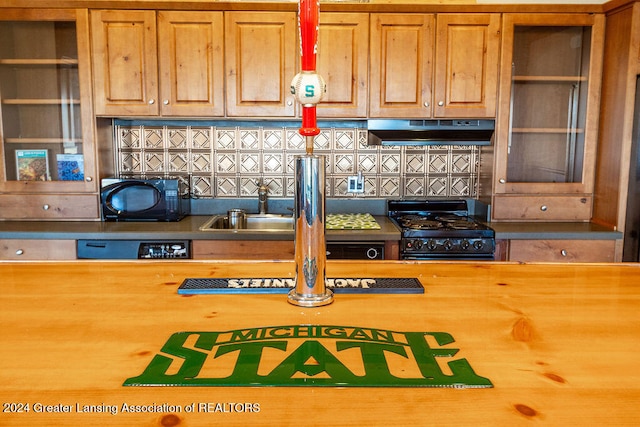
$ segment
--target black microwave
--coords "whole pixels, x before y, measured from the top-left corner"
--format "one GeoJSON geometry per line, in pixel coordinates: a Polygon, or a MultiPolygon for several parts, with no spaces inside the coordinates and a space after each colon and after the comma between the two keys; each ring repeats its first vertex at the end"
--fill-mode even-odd
{"type": "Polygon", "coordinates": [[[176,179],[129,179],[106,178],[101,181],[101,197],[102,213],[104,221],[178,221],[190,213],[189,187],[183,181],[176,179]]]}

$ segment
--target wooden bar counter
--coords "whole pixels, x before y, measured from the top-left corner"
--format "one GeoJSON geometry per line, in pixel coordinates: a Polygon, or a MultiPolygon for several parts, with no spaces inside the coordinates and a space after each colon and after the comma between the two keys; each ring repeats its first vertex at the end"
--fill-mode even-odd
{"type": "MultiPolygon", "coordinates": [[[[316,308],[301,308],[288,304],[285,294],[182,295],[176,291],[185,278],[294,277],[294,262],[206,262],[190,261],[152,261],[0,262],[1,304],[0,387],[0,425],[139,426],[267,425],[288,426],[525,426],[539,424],[554,426],[640,426],[640,266],[636,264],[535,264],[440,262],[366,262],[328,261],[327,277],[419,278],[424,294],[337,294],[332,305],[316,308]],[[443,357],[442,370],[446,373],[448,361],[465,359],[477,375],[490,380],[492,388],[467,388],[336,386],[123,386],[125,380],[142,374],[173,334],[186,331],[212,332],[274,327],[281,325],[332,325],[404,332],[445,332],[456,340],[442,347],[459,349],[454,358],[443,357]]],[[[278,364],[283,351],[264,348],[261,371],[267,372],[278,364]]],[[[354,348],[332,352],[340,361],[359,353],[354,348]]],[[[409,358],[387,352],[384,357],[401,365],[409,358]]],[[[175,369],[180,370],[179,359],[173,358],[175,369]]]]}

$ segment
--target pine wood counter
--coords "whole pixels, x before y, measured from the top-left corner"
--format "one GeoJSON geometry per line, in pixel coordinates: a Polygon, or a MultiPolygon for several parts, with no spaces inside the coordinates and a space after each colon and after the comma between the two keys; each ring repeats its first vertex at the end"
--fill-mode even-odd
{"type": "Polygon", "coordinates": [[[261,425],[450,426],[591,425],[640,426],[640,266],[636,264],[557,264],[362,262],[328,261],[328,277],[417,277],[426,293],[405,295],[339,294],[332,305],[319,308],[298,308],[287,303],[285,295],[177,295],[177,288],[185,278],[228,277],[292,277],[295,264],[287,262],[203,262],[77,261],[73,262],[0,262],[1,303],[0,388],[0,425],[131,425],[142,426],[261,425]],[[465,358],[476,373],[491,380],[493,388],[466,389],[411,387],[124,387],[123,380],[141,374],[172,334],[182,331],[221,331],[281,325],[310,325],[355,326],[397,331],[446,332],[455,338],[456,358],[465,358]],[[117,413],[81,410],[85,406],[118,408],[117,413]],[[142,412],[122,412],[122,406],[156,408],[142,412]],[[203,409],[189,414],[184,409],[196,402],[203,409]]]}

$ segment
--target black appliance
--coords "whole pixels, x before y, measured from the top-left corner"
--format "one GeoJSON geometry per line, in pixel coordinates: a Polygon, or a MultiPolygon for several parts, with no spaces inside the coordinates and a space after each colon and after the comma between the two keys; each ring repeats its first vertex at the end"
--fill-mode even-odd
{"type": "Polygon", "coordinates": [[[82,259],[191,259],[190,240],[153,240],[149,241],[127,240],[78,240],[77,245],[77,258],[82,259]]]}
{"type": "Polygon", "coordinates": [[[102,216],[105,221],[178,221],[190,213],[189,187],[180,179],[125,179],[109,178],[102,180],[101,196],[102,216]]]}
{"type": "Polygon", "coordinates": [[[466,200],[389,200],[387,205],[389,218],[401,228],[401,234],[400,253],[401,259],[430,260],[493,260],[495,249],[495,234],[494,230],[470,216],[466,200]]]}
{"type": "Polygon", "coordinates": [[[496,120],[489,119],[369,119],[367,123],[369,145],[412,146],[445,145],[463,145],[486,146],[491,145],[496,120]]]}
{"type": "Polygon", "coordinates": [[[346,259],[369,260],[380,260],[384,259],[384,243],[378,242],[327,242],[327,259],[346,259]]]}

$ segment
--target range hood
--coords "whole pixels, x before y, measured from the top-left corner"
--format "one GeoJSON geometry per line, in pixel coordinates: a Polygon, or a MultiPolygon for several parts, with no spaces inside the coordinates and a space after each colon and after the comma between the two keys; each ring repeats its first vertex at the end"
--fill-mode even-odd
{"type": "Polygon", "coordinates": [[[471,145],[486,146],[490,145],[495,126],[495,120],[491,119],[429,119],[425,120],[413,119],[371,119],[367,121],[368,131],[368,145],[389,145],[394,146],[409,145],[414,146],[437,145],[471,145]]]}

